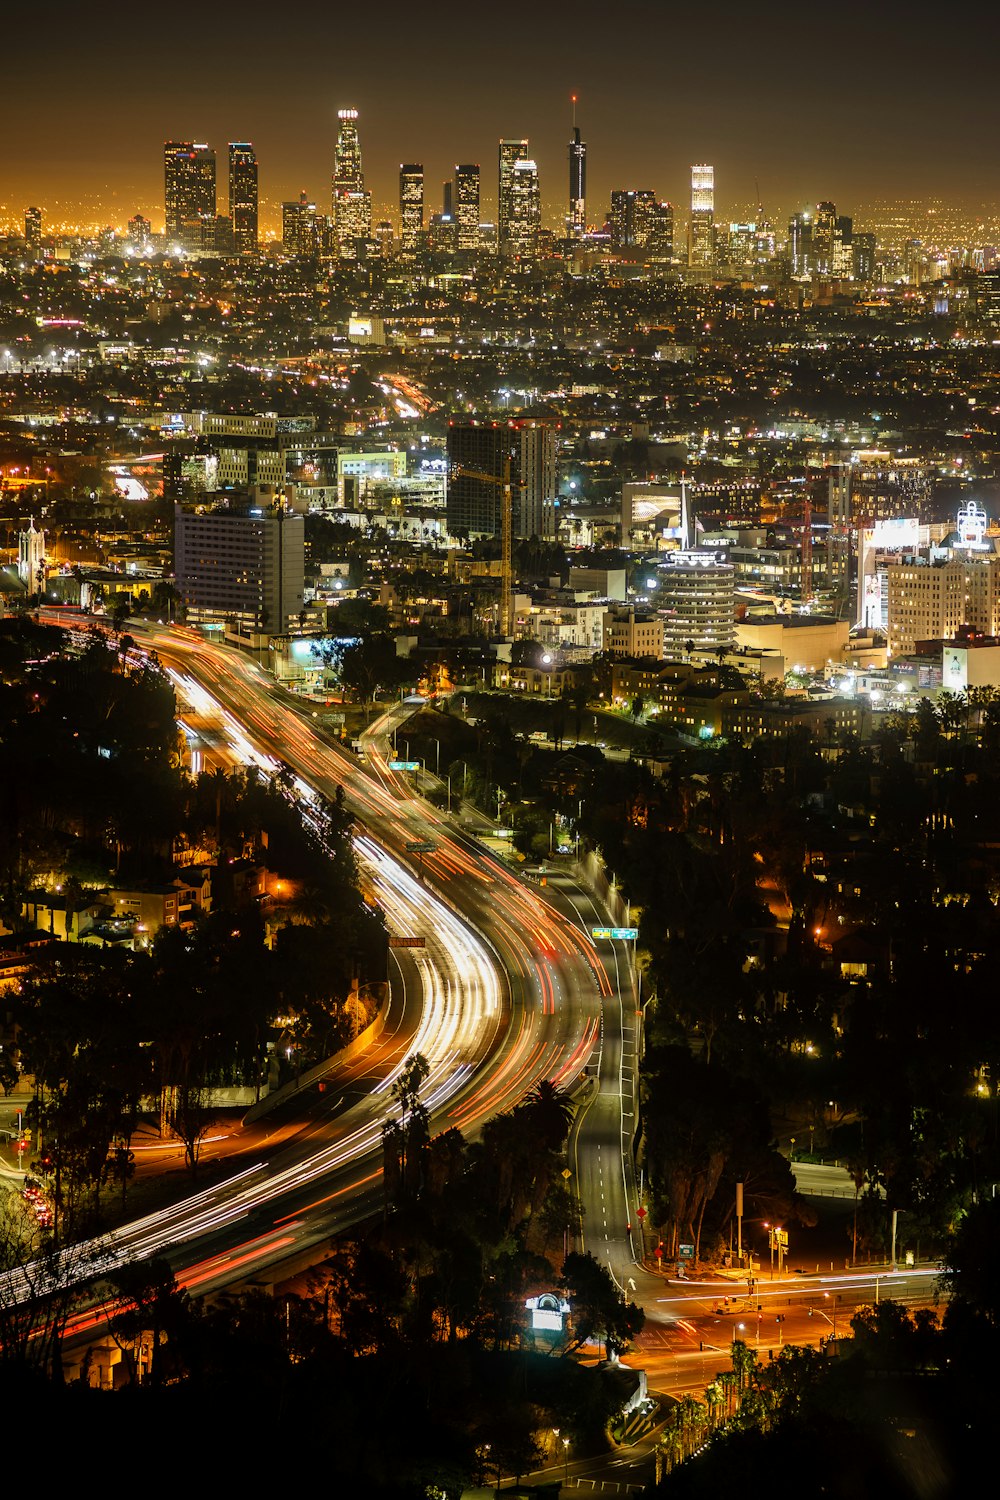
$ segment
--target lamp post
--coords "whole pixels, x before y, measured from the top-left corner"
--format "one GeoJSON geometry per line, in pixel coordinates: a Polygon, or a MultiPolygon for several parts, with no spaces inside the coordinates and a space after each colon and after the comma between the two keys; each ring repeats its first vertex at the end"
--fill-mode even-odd
{"type": "Polygon", "coordinates": [[[564,1486],[568,1486],[568,1452],[570,1444],[570,1440],[567,1436],[562,1439],[564,1454],[564,1486]]]}

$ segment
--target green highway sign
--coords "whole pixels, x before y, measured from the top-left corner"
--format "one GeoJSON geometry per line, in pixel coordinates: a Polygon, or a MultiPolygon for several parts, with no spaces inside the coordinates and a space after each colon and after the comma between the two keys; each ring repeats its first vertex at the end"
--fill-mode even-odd
{"type": "Polygon", "coordinates": [[[639,929],[630,927],[626,928],[617,927],[613,928],[597,927],[591,929],[592,937],[595,941],[606,940],[636,941],[639,929]]]}
{"type": "Polygon", "coordinates": [[[420,767],[420,761],[415,761],[389,760],[388,765],[390,770],[416,772],[420,767]]]}
{"type": "Polygon", "coordinates": [[[435,843],[426,841],[417,841],[413,842],[408,842],[406,846],[408,853],[425,854],[435,852],[437,847],[435,843]]]}

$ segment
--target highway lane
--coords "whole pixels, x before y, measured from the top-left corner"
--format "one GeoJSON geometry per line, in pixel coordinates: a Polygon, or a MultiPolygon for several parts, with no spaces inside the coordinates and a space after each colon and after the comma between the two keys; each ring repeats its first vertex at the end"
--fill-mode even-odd
{"type": "MultiPolygon", "coordinates": [[[[275,770],[279,761],[293,769],[302,798],[343,790],[347,804],[361,822],[357,843],[365,879],[395,932],[424,935],[427,950],[410,950],[421,971],[425,1014],[408,1050],[424,1051],[433,1066],[425,1090],[435,1130],[454,1124],[472,1134],[492,1115],[516,1102],[542,1077],[573,1085],[582,1073],[598,1036],[604,968],[590,941],[480,847],[412,795],[410,788],[384,765],[375,779],[348,753],[327,744],[309,720],[292,710],[256,665],[187,631],[146,629],[137,624],[131,633],[182,677],[184,694],[204,694],[201,711],[219,710],[239,758],[275,770]],[[416,863],[407,843],[430,842],[435,848],[416,863]]],[[[167,1252],[184,1279],[196,1275],[201,1287],[227,1284],[301,1250],[378,1209],[381,1202],[381,1127],[390,1113],[391,1069],[365,1097],[331,1122],[323,1145],[312,1134],[236,1177],[116,1233],[114,1246],[138,1256],[167,1252]]]]}

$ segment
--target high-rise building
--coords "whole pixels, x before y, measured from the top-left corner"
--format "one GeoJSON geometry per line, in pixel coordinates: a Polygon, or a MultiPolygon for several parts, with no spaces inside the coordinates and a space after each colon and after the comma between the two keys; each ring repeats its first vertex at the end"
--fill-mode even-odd
{"type": "Polygon", "coordinates": [[[446,505],[447,528],[451,535],[477,535],[500,536],[504,479],[506,463],[511,463],[512,486],[516,483],[515,462],[515,435],[509,424],[452,423],[448,427],[447,448],[449,471],[446,505]]]}
{"type": "Polygon", "coordinates": [[[556,532],[556,436],[553,428],[543,423],[526,422],[520,426],[518,484],[513,497],[514,506],[512,519],[513,535],[527,538],[554,539],[556,532]]]}
{"type": "Polygon", "coordinates": [[[258,163],[252,143],[229,143],[229,216],[232,222],[234,249],[237,254],[255,254],[258,248],[258,163]]]}
{"type": "Polygon", "coordinates": [[[788,232],[788,257],[791,276],[800,277],[808,275],[813,259],[812,241],[813,227],[811,215],[807,212],[793,214],[789,221],[788,232]]]}
{"type": "Polygon", "coordinates": [[[30,207],[25,210],[24,221],[24,236],[25,244],[29,252],[36,253],[41,249],[42,229],[42,210],[38,207],[30,207]]]}
{"type": "Polygon", "coordinates": [[[714,167],[707,164],[698,164],[691,167],[691,210],[689,224],[688,260],[691,267],[708,268],[714,264],[714,167]]]}
{"type": "Polygon", "coordinates": [[[514,208],[513,189],[515,164],[528,158],[528,139],[502,139],[499,144],[498,175],[498,189],[497,246],[499,254],[511,254],[510,239],[514,208]]]}
{"type": "Polygon", "coordinates": [[[365,189],[358,126],[358,111],[352,108],[338,110],[339,132],[335,155],[332,201],[334,226],[340,258],[352,259],[356,257],[358,242],[370,239],[372,225],[371,196],[365,189]]]}
{"type": "Polygon", "coordinates": [[[582,238],[586,232],[586,144],[582,142],[580,128],[573,124],[573,138],[569,146],[569,197],[567,223],[568,232],[571,238],[582,238]]]}
{"type": "Polygon", "coordinates": [[[541,225],[540,193],[537,166],[534,160],[525,159],[516,161],[513,165],[510,183],[510,210],[505,253],[516,258],[531,258],[537,253],[539,233],[541,225]]]}
{"type": "Polygon", "coordinates": [[[411,255],[417,250],[424,225],[424,172],[422,164],[401,164],[399,169],[400,215],[401,229],[400,240],[402,253],[411,255]]]}
{"type": "Polygon", "coordinates": [[[658,586],[657,597],[664,623],[664,657],[681,661],[689,655],[689,642],[699,651],[732,650],[735,634],[735,573],[733,565],[719,558],[713,551],[678,551],[667,554],[665,563],[657,572],[658,586]]]}
{"type": "MultiPolygon", "coordinates": [[[[208,144],[185,142],[166,142],[164,148],[165,209],[165,225],[168,238],[184,239],[205,215],[215,216],[217,210],[216,191],[216,158],[214,150],[208,144]]],[[[200,227],[196,233],[200,243],[200,227]]]]}
{"type": "Polygon", "coordinates": [[[261,630],[277,636],[296,628],[303,605],[304,559],[304,516],[290,512],[279,504],[267,507],[245,505],[221,506],[203,513],[175,509],[175,570],[177,590],[186,603],[191,622],[233,621],[246,630],[261,630]]]}
{"type": "Polygon", "coordinates": [[[869,282],[874,280],[876,263],[876,235],[870,232],[852,233],[851,245],[852,273],[856,281],[869,282]]]}
{"type": "Polygon", "coordinates": [[[306,193],[302,191],[298,199],[282,203],[282,247],[288,254],[309,255],[319,253],[319,224],[316,205],[308,201],[306,193]]]}
{"type": "Polygon", "coordinates": [[[140,213],[136,213],[128,222],[127,237],[130,249],[135,252],[143,252],[147,250],[151,241],[152,229],[151,222],[140,213]]]}
{"type": "Polygon", "coordinates": [[[455,216],[457,225],[457,247],[459,251],[477,251],[480,247],[480,169],[478,164],[459,164],[455,166],[454,187],[455,216]]]}
{"type": "Polygon", "coordinates": [[[821,202],[816,209],[812,230],[812,268],[814,274],[825,277],[831,275],[833,271],[835,238],[837,219],[835,204],[829,202],[821,202]]]}

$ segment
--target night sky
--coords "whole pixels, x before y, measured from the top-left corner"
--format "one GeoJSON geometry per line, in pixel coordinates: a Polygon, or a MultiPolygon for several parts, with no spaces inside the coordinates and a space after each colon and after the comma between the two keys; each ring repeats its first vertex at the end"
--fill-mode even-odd
{"type": "Polygon", "coordinates": [[[208,140],[222,154],[229,139],[252,139],[260,161],[262,222],[274,227],[274,205],[304,189],[326,209],[338,106],[358,107],[366,178],[378,215],[394,205],[399,161],[424,161],[429,212],[439,207],[440,183],[456,161],[481,161],[485,215],[494,215],[497,139],[526,133],[539,166],[546,223],[564,212],[571,93],[579,94],[579,121],[589,148],[589,219],[598,221],[613,187],[649,187],[685,208],[689,164],[704,159],[716,167],[717,205],[722,214],[750,206],[758,179],[764,207],[776,213],[831,197],[844,212],[877,198],[942,198],[948,205],[979,205],[1000,200],[996,121],[996,10],[982,3],[937,9],[936,25],[914,4],[691,4],[536,0],[535,6],[429,0],[424,5],[327,3],[156,5],[53,3],[8,10],[0,27],[5,63],[0,101],[0,217],[16,218],[30,201],[52,216],[121,223],[139,207],[162,229],[162,144],[165,138],[208,140]]]}

